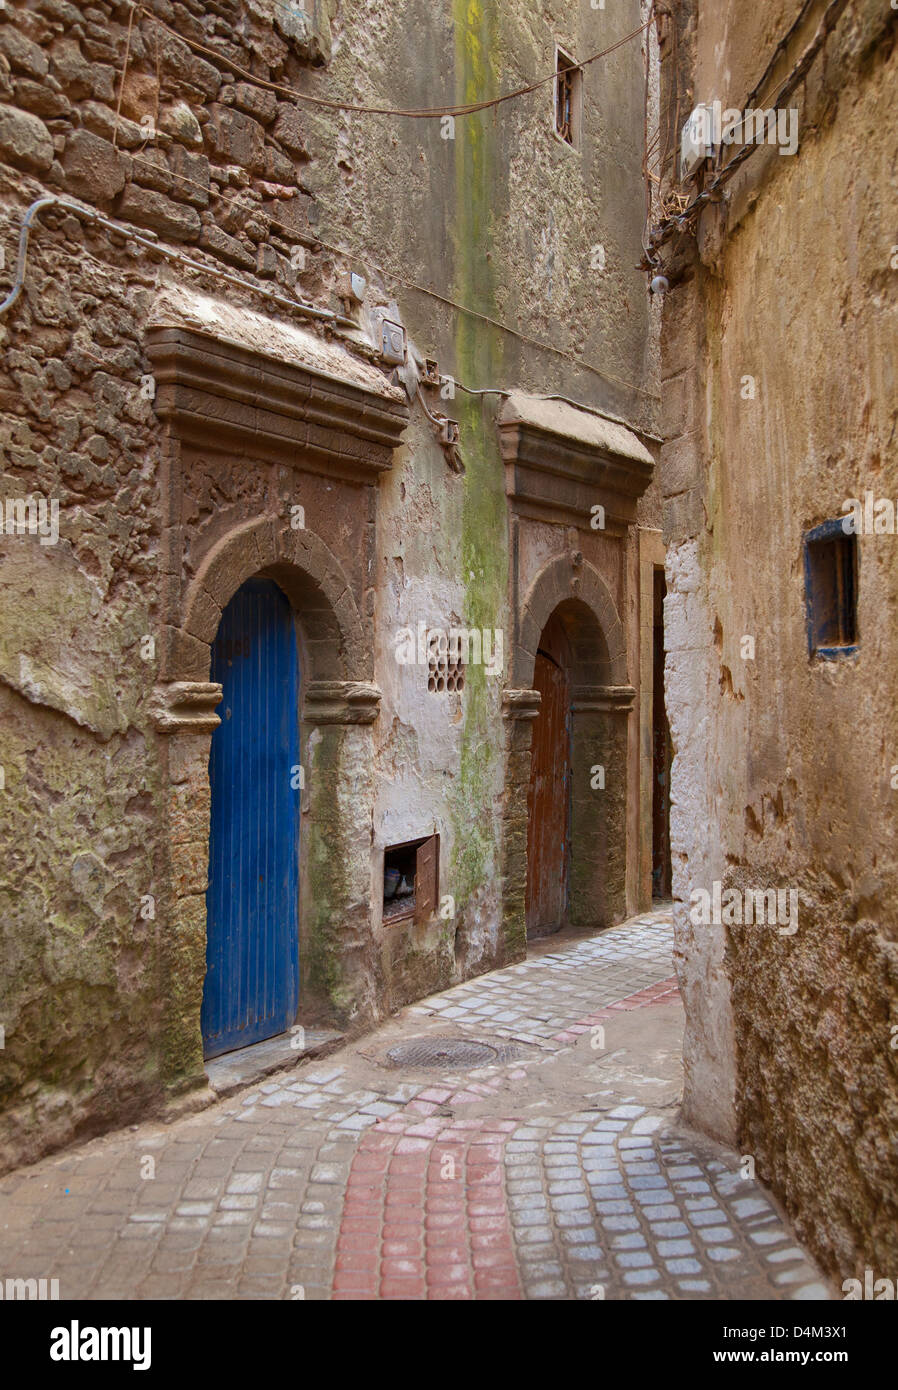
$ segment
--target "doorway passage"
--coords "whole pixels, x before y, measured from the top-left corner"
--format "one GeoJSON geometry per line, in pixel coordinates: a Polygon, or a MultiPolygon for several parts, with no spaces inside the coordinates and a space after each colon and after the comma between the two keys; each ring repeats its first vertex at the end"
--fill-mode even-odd
{"type": "Polygon", "coordinates": [[[204,1055],[209,1058],[283,1033],[295,1022],[298,1000],[299,793],[294,788],[299,761],[299,663],[294,610],[273,580],[255,578],[244,583],[225,608],[212,650],[211,681],[222,683],[221,724],[212,735],[209,770],[211,798],[206,968],[202,1013],[204,1055]]]}
{"type": "Polygon", "coordinates": [[[666,594],[666,583],[663,569],[656,568],[654,572],[653,641],[653,714],[652,887],[653,898],[667,900],[672,894],[670,835],[670,789],[671,743],[664,694],[664,650],[663,605],[666,594]]]}

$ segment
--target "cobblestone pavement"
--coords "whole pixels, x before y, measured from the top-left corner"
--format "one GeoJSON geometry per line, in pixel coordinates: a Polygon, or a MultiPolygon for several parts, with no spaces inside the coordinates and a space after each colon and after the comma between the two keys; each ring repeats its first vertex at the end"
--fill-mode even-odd
{"type": "Polygon", "coordinates": [[[58,1278],[61,1299],[251,1298],[820,1299],[833,1296],[759,1182],[742,1177],[739,1157],[677,1126],[682,1012],[671,967],[671,916],[661,909],[594,937],[559,940],[527,960],[423,1001],[323,1063],[303,1064],[191,1117],[109,1136],[0,1179],[0,1264],[5,1276],[58,1278]],[[487,1066],[389,1069],[386,1050],[420,1037],[477,1039],[499,1050],[487,1066]]]}

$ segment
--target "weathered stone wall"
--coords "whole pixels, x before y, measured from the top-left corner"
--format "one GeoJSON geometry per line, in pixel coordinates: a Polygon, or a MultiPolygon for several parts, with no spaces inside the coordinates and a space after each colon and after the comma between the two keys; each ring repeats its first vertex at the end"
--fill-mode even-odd
{"type": "MultiPolygon", "coordinates": [[[[0,9],[0,284],[8,288],[24,209],[41,194],[64,194],[155,241],[158,251],[70,211],[45,208],[33,226],[23,293],[0,324],[0,434],[5,498],[36,492],[60,502],[60,542],[44,548],[36,536],[0,536],[5,603],[0,638],[0,720],[5,788],[0,1086],[0,1164],[31,1157],[76,1135],[131,1119],[203,1084],[198,1025],[204,943],[209,732],[160,734],[154,690],[162,680],[208,681],[208,646],[228,583],[188,599],[206,557],[254,519],[265,519],[264,563],[286,565],[284,507],[299,500],[346,577],[349,645],[371,668],[327,674],[374,681],[383,694],[374,723],[303,725],[310,788],[303,815],[302,975],[311,1007],[355,1028],[408,999],[521,952],[502,899],[503,881],[519,886],[506,786],[526,773],[528,739],[519,727],[508,765],[502,704],[511,630],[507,510],[494,395],[427,401],[460,420],[464,474],[455,474],[418,406],[390,470],[376,484],[303,473],[240,444],[180,447],[155,382],[151,330],[159,307],[198,294],[295,324],[285,297],[342,315],[341,274],[352,267],[368,279],[361,324],[380,306],[404,321],[413,345],[465,387],[560,392],[651,432],[657,427],[652,362],[657,323],[637,267],[642,229],[643,52],[638,39],[586,71],[582,151],[572,151],[553,134],[553,85],[441,132],[441,123],[299,106],[266,82],[337,100],[405,108],[478,100],[552,71],[556,38],[579,58],[635,29],[643,16],[635,0],[606,13],[569,0],[555,22],[523,2],[501,7],[319,0],[310,19],[277,0],[153,1],[137,14],[127,4],[32,0],[0,9]],[[470,668],[463,698],[427,693],[425,669],[395,662],[396,630],[423,622],[503,631],[505,669],[470,668]],[[423,929],[384,928],[379,919],[383,847],[439,831],[442,892],[455,900],[450,916],[423,929]]],[[[634,635],[632,536],[623,563],[588,534],[634,635]]],[[[346,327],[341,341],[370,370],[371,345],[346,327]]],[[[297,566],[321,563],[295,537],[297,566]]],[[[647,493],[638,514],[651,525],[658,503],[647,493]]],[[[337,330],[309,325],[322,342],[337,330]]]]}
{"type": "MultiPolygon", "coordinates": [[[[898,1081],[892,1032],[898,974],[894,765],[896,648],[894,634],[895,535],[859,537],[859,651],[835,663],[808,657],[802,536],[819,523],[842,515],[845,498],[898,494],[895,464],[898,274],[894,267],[898,175],[891,129],[896,78],[896,13],[871,2],[847,7],[788,105],[800,111],[800,144],[794,157],[758,149],[699,223],[698,243],[669,244],[664,253],[673,285],[666,301],[662,350],[668,438],[661,469],[668,548],[667,699],[674,745],[672,827],[678,956],[687,1009],[687,1114],[718,1134],[733,1135],[795,1217],[797,1229],[840,1280],[869,1267],[885,1275],[896,1258],[895,1153],[898,1081]],[[795,888],[800,896],[798,930],[789,936],[770,926],[694,926],[688,918],[690,892],[715,882],[734,888],[795,888]],[[744,637],[754,637],[755,658],[746,660],[744,637]]],[[[694,98],[739,108],[793,15],[774,3],[725,13],[714,6],[678,7],[685,82],[694,98]]],[[[823,6],[817,6],[773,77],[779,83],[818,30],[823,6]]]]}

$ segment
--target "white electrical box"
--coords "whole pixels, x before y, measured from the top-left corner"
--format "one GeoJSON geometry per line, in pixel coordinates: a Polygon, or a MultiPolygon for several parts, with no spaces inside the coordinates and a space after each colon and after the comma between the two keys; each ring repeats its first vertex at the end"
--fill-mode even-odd
{"type": "Polygon", "coordinates": [[[384,318],[381,322],[381,355],[387,363],[404,364],[406,359],[406,336],[404,326],[384,318]]]}
{"type": "Polygon", "coordinates": [[[713,108],[710,103],[703,103],[695,108],[686,122],[681,133],[681,158],[680,171],[682,180],[691,177],[705,159],[714,154],[713,108]]]}

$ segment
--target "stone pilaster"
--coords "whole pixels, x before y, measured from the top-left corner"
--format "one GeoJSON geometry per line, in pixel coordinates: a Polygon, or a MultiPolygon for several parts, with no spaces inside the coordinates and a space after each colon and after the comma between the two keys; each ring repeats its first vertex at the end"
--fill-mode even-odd
{"type": "Polygon", "coordinates": [[[541,694],[533,689],[506,689],[503,694],[502,709],[505,726],[506,792],[502,823],[502,853],[503,953],[506,963],[522,959],[526,957],[527,800],[529,785],[533,720],[538,716],[541,694]]]}
{"type": "Polygon", "coordinates": [[[372,878],[371,855],[374,794],[372,725],[377,716],[382,692],[370,682],[317,681],[309,683],[304,697],[302,734],[305,776],[301,838],[302,857],[300,922],[301,1018],[310,1022],[320,1015],[344,1027],[370,1022],[377,1015],[377,1000],[382,993],[378,957],[371,921],[372,878]]]}
{"type": "Polygon", "coordinates": [[[211,797],[208,775],[211,734],[221,721],[214,709],[223,696],[220,683],[180,681],[158,686],[153,699],[153,719],[158,732],[167,736],[160,741],[168,782],[167,827],[163,851],[163,883],[156,906],[164,1003],[163,1077],[168,1092],[174,1095],[204,1083],[201,1013],[205,972],[206,942],[206,903],[211,797]]]}

